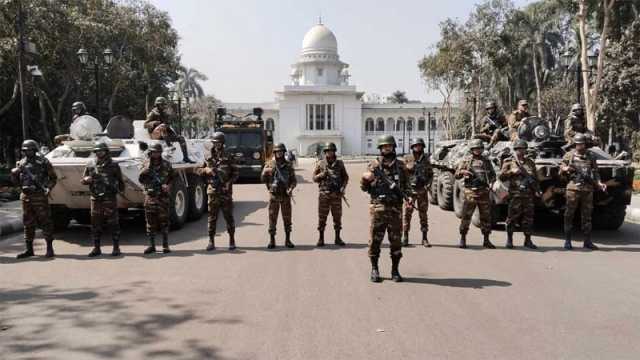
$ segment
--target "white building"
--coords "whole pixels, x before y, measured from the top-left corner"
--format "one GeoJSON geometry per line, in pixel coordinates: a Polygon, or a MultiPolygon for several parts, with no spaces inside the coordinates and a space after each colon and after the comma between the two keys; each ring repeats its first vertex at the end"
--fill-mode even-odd
{"type": "Polygon", "coordinates": [[[349,83],[349,65],[340,60],[336,38],[332,31],[321,23],[311,28],[304,37],[301,52],[296,63],[292,65],[290,73],[291,83],[276,93],[276,101],[271,103],[226,103],[227,111],[236,114],[249,113],[253,107],[263,107],[267,127],[273,130],[275,141],[285,143],[287,148],[296,150],[300,155],[311,155],[315,153],[318,146],[330,141],[337,145],[339,154],[348,155],[376,154],[376,138],[383,134],[391,134],[395,136],[400,152],[408,152],[409,138],[422,137],[428,142],[427,131],[428,127],[426,119],[431,115],[432,125],[440,115],[439,105],[422,103],[396,104],[371,104],[363,102],[362,97],[364,93],[357,91],[356,86],[349,83]]]}

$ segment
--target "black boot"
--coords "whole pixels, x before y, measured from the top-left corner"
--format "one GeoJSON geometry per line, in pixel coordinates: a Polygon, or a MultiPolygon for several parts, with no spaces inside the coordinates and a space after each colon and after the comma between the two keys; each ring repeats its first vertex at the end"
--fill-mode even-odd
{"type": "Polygon", "coordinates": [[[236,231],[232,230],[228,232],[229,236],[229,245],[228,249],[231,251],[235,250],[236,249],[235,238],[235,232],[236,231]]]}
{"type": "Polygon", "coordinates": [[[171,252],[168,241],[168,231],[165,230],[163,233],[163,244],[162,242],[163,249],[163,253],[169,253],[171,252]]]}
{"type": "Polygon", "coordinates": [[[533,249],[537,249],[537,246],[532,242],[531,238],[531,234],[525,234],[525,240],[524,245],[526,248],[533,249]]]}
{"type": "Polygon", "coordinates": [[[209,242],[206,248],[206,251],[213,251],[216,249],[215,244],[215,233],[210,233],[209,236],[209,242]]]}
{"type": "Polygon", "coordinates": [[[335,245],[341,246],[345,246],[346,244],[341,238],[340,234],[341,230],[339,229],[335,229],[335,239],[334,241],[335,245]]]}
{"type": "Polygon", "coordinates": [[[370,281],[376,283],[381,282],[381,278],[379,274],[378,263],[378,257],[370,257],[371,265],[372,269],[371,267],[370,281]]]}
{"type": "Polygon", "coordinates": [[[48,258],[53,258],[55,255],[53,247],[53,239],[46,239],[46,252],[45,257],[48,258]]]}
{"type": "Polygon", "coordinates": [[[111,256],[115,257],[121,255],[119,244],[120,233],[118,232],[114,232],[112,235],[113,248],[112,251],[111,256]]]}
{"type": "Polygon", "coordinates": [[[569,232],[565,232],[565,236],[564,249],[568,250],[572,250],[572,242],[571,244],[572,235],[570,231],[569,232]]]}
{"type": "Polygon", "coordinates": [[[156,252],[155,241],[155,234],[148,234],[149,246],[145,249],[143,253],[146,254],[151,254],[156,252]]]}
{"type": "Polygon", "coordinates": [[[584,242],[583,247],[587,249],[594,250],[598,250],[598,248],[591,240],[591,234],[585,234],[584,237],[584,242]]]}
{"type": "Polygon", "coordinates": [[[292,233],[289,231],[288,230],[285,234],[285,246],[288,248],[294,248],[295,246],[291,241],[290,234],[292,233]]]}
{"type": "Polygon", "coordinates": [[[90,253],[89,252],[88,257],[94,257],[102,255],[100,244],[100,237],[102,237],[98,234],[99,235],[94,235],[94,247],[90,253]]]}
{"type": "Polygon", "coordinates": [[[495,249],[495,246],[490,242],[489,238],[489,234],[483,234],[484,239],[483,242],[483,247],[486,248],[491,249],[495,249]]]}
{"type": "Polygon", "coordinates": [[[423,231],[422,234],[422,245],[425,247],[431,247],[431,245],[428,240],[427,231],[423,231]]]}
{"type": "Polygon", "coordinates": [[[33,241],[26,241],[25,243],[26,247],[24,252],[21,253],[16,256],[17,259],[23,259],[28,258],[34,256],[33,245],[33,241]]]}
{"type": "Polygon", "coordinates": [[[191,160],[188,155],[188,152],[186,143],[182,143],[180,144],[183,156],[183,162],[186,163],[193,163],[195,162],[191,160]]]}
{"type": "Polygon", "coordinates": [[[274,249],[276,247],[275,240],[275,233],[270,233],[270,240],[267,246],[268,249],[274,249]]]}
{"type": "Polygon", "coordinates": [[[403,235],[402,246],[404,247],[408,247],[409,245],[409,235],[408,231],[404,231],[403,235]]]}
{"type": "Polygon", "coordinates": [[[507,237],[506,248],[511,249],[513,249],[514,248],[513,243],[513,232],[508,226],[507,233],[507,237]]]}
{"type": "Polygon", "coordinates": [[[466,240],[466,233],[461,233],[459,244],[459,248],[464,249],[468,248],[467,247],[466,240]]]}
{"type": "Polygon", "coordinates": [[[399,255],[395,255],[397,256],[392,256],[392,269],[391,273],[392,279],[395,282],[401,282],[404,280],[403,279],[399,272],[399,265],[401,256],[399,255]]]}
{"type": "Polygon", "coordinates": [[[324,230],[320,230],[319,228],[318,233],[319,231],[319,237],[316,246],[319,247],[323,247],[325,245],[324,238],[324,230]]]}

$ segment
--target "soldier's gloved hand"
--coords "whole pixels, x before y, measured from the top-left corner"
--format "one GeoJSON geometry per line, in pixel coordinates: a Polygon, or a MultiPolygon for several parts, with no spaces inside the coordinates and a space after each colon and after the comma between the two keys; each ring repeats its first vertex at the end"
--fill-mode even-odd
{"type": "Polygon", "coordinates": [[[50,191],[50,189],[49,188],[45,188],[44,191],[44,195],[47,196],[49,195],[50,191]]]}
{"type": "Polygon", "coordinates": [[[511,174],[515,175],[519,175],[521,172],[519,168],[515,168],[511,170],[511,174]]]}
{"type": "Polygon", "coordinates": [[[82,180],[81,182],[86,185],[91,184],[93,182],[93,178],[90,176],[85,176],[82,180]]]}
{"type": "Polygon", "coordinates": [[[267,176],[271,176],[272,174],[272,169],[270,168],[265,168],[263,172],[264,175],[267,176]]]}
{"type": "Polygon", "coordinates": [[[602,192],[606,192],[607,188],[607,185],[605,183],[599,182],[598,185],[600,189],[602,192]]]}
{"type": "Polygon", "coordinates": [[[16,168],[11,169],[11,174],[14,175],[19,175],[20,171],[20,169],[16,167],[16,168]]]}
{"type": "Polygon", "coordinates": [[[539,198],[543,196],[541,195],[543,195],[541,191],[536,191],[535,194],[535,196],[539,198]]]}
{"type": "Polygon", "coordinates": [[[161,186],[162,192],[167,193],[170,191],[170,185],[168,184],[164,184],[161,186]]]}

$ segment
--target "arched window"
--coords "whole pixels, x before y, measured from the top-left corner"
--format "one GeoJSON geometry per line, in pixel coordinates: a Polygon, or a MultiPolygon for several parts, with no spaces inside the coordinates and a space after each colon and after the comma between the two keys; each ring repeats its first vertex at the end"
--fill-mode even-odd
{"type": "Polygon", "coordinates": [[[275,127],[274,119],[272,118],[268,118],[266,121],[265,128],[266,126],[266,130],[274,131],[275,127]]]}
{"type": "Polygon", "coordinates": [[[378,118],[376,121],[376,131],[385,131],[385,127],[384,120],[383,118],[378,118]]]}
{"type": "Polygon", "coordinates": [[[392,118],[388,118],[386,124],[387,131],[390,132],[394,131],[395,125],[395,120],[392,118]]]}
{"type": "Polygon", "coordinates": [[[373,132],[374,130],[374,120],[371,118],[367,118],[365,124],[365,132],[373,132]]]}
{"type": "Polygon", "coordinates": [[[422,117],[420,117],[418,121],[418,131],[426,131],[426,122],[424,118],[422,117]]]}
{"type": "Polygon", "coordinates": [[[403,118],[399,118],[396,123],[396,127],[395,128],[398,133],[398,131],[402,131],[404,130],[405,122],[403,118]]]}
{"type": "Polygon", "coordinates": [[[407,121],[407,131],[410,131],[408,132],[414,131],[414,127],[415,119],[411,117],[409,117],[407,121]]]}

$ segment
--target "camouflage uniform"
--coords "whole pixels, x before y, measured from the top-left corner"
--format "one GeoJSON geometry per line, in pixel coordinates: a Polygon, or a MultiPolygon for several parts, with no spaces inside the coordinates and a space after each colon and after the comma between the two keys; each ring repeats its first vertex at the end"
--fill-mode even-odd
{"type": "Polygon", "coordinates": [[[329,212],[331,212],[333,220],[335,233],[335,243],[339,245],[345,245],[340,237],[340,233],[342,226],[341,217],[342,219],[342,203],[345,189],[349,179],[344,163],[340,160],[336,159],[330,162],[325,159],[317,163],[313,172],[313,181],[319,184],[318,213],[318,229],[320,238],[317,245],[324,246],[324,232],[329,212]]]}
{"type": "Polygon", "coordinates": [[[504,115],[500,113],[497,113],[493,115],[486,115],[482,120],[483,124],[479,132],[478,137],[482,138],[484,141],[489,142],[492,147],[496,142],[508,140],[504,137],[500,131],[503,128],[507,126],[507,121],[504,115]]]}
{"type": "Polygon", "coordinates": [[[525,100],[519,100],[518,103],[518,109],[512,112],[509,117],[507,123],[508,121],[509,130],[511,134],[511,140],[514,141],[518,139],[518,129],[521,123],[524,118],[531,117],[527,110],[521,108],[521,107],[528,106],[528,102],[525,100]]]}
{"type": "Polygon", "coordinates": [[[150,246],[145,251],[146,254],[155,252],[155,235],[160,232],[163,237],[163,252],[167,253],[170,252],[168,241],[168,235],[170,223],[170,217],[169,213],[170,205],[170,193],[163,191],[163,185],[171,185],[175,179],[176,173],[170,162],[160,158],[156,161],[150,159],[146,162],[139,176],[139,182],[144,185],[145,198],[144,202],[146,225],[146,231],[149,238],[150,246]]]}
{"type": "MultiPolygon", "coordinates": [[[[423,245],[430,247],[427,239],[428,225],[428,187],[433,177],[433,170],[427,155],[423,153],[417,159],[413,153],[405,156],[404,160],[408,172],[410,188],[414,200],[417,206],[420,222],[420,229],[422,233],[422,239],[423,245]]],[[[409,234],[414,205],[407,201],[404,208],[403,230],[404,236],[403,245],[407,246],[409,242],[408,236],[409,234]]]]}
{"type": "Polygon", "coordinates": [[[290,240],[290,236],[292,225],[292,215],[291,196],[290,194],[297,185],[297,182],[294,169],[290,162],[286,161],[284,157],[280,160],[272,159],[265,165],[260,179],[265,183],[270,194],[269,205],[269,228],[270,240],[269,247],[274,248],[276,229],[278,214],[281,209],[286,239],[285,243],[289,247],[294,247],[290,240]]]}
{"type": "Polygon", "coordinates": [[[230,240],[230,249],[235,249],[235,222],[233,214],[233,191],[232,184],[238,179],[239,175],[238,169],[232,156],[222,150],[220,153],[212,151],[212,156],[207,160],[203,166],[196,170],[197,174],[206,178],[208,185],[207,189],[208,199],[208,224],[209,244],[207,248],[210,251],[215,249],[215,239],[218,216],[219,212],[221,211],[225,219],[230,240]],[[208,170],[214,171],[212,175],[208,174],[208,170]]]}
{"type": "MultiPolygon", "coordinates": [[[[481,225],[481,230],[484,237],[483,246],[489,248],[495,248],[488,239],[491,232],[491,205],[489,196],[490,186],[495,180],[495,173],[491,164],[487,158],[482,155],[478,156],[471,154],[465,157],[459,165],[455,173],[455,178],[458,179],[465,177],[463,173],[464,170],[472,172],[475,176],[464,179],[464,199],[461,223],[459,229],[461,235],[460,248],[466,248],[466,238],[474,211],[477,207],[479,212],[481,225]]],[[[481,140],[476,140],[481,142],[477,147],[482,147],[481,140]]]]}
{"type": "Polygon", "coordinates": [[[95,247],[89,255],[91,257],[101,255],[100,242],[105,225],[110,225],[112,234],[113,246],[112,256],[118,256],[120,253],[119,245],[120,231],[119,216],[118,212],[117,197],[118,193],[124,191],[124,183],[119,165],[112,161],[111,157],[107,154],[102,160],[95,158],[95,163],[86,167],[84,172],[83,177],[91,177],[93,181],[89,184],[91,195],[91,233],[95,247]]]}
{"type": "MultiPolygon", "coordinates": [[[[12,179],[15,183],[20,185],[22,191],[20,197],[22,203],[24,231],[24,238],[26,246],[26,251],[18,255],[19,259],[33,256],[33,243],[37,226],[42,228],[47,247],[46,257],[54,257],[52,242],[53,242],[53,223],[51,217],[50,208],[48,202],[48,192],[56,185],[57,177],[49,161],[44,157],[34,154],[37,150],[37,144],[36,144],[33,157],[26,156],[17,163],[16,167],[12,172],[12,179]]],[[[25,150],[24,144],[22,149],[25,150]]]]}
{"type": "Polygon", "coordinates": [[[165,140],[167,144],[170,147],[172,142],[177,142],[180,144],[183,155],[183,161],[188,163],[193,162],[189,159],[186,141],[184,137],[178,134],[174,129],[169,126],[169,121],[168,114],[158,105],[166,105],[166,99],[160,97],[155,100],[155,106],[148,114],[144,123],[144,127],[149,133],[152,139],[157,140],[165,140]],[[166,125],[159,128],[158,127],[162,125],[166,125]]]}

